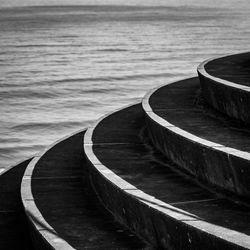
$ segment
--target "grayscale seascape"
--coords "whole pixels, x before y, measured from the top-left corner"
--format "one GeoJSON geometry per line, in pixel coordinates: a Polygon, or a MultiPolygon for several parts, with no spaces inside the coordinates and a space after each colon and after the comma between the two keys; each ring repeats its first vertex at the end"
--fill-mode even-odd
{"type": "Polygon", "coordinates": [[[140,100],[147,90],[162,84],[195,75],[197,64],[210,57],[250,50],[250,32],[249,28],[250,18],[250,1],[245,1],[244,5],[237,5],[235,1],[230,0],[227,5],[219,6],[204,6],[190,5],[149,7],[103,6],[63,6],[4,8],[0,9],[0,112],[1,116],[0,131],[0,167],[4,168],[30,156],[56,140],[70,133],[88,126],[96,119],[109,111],[140,100]]]}

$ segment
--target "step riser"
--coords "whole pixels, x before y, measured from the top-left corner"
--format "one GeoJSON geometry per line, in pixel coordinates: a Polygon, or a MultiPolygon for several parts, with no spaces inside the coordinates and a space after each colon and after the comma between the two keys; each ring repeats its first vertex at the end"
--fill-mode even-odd
{"type": "Polygon", "coordinates": [[[226,241],[218,237],[212,235],[204,231],[189,225],[189,224],[174,218],[163,213],[156,209],[154,209],[135,196],[128,193],[113,184],[107,179],[89,162],[89,175],[91,184],[98,197],[106,209],[110,211],[116,220],[128,228],[137,235],[145,240],[157,248],[170,249],[218,249],[248,249],[226,241]]]}
{"type": "Polygon", "coordinates": [[[211,105],[212,107],[225,114],[232,118],[237,119],[245,123],[250,124],[250,114],[249,110],[250,104],[250,92],[246,86],[224,83],[224,81],[218,78],[215,78],[206,73],[203,67],[198,69],[198,73],[200,80],[202,90],[202,94],[207,103],[211,105]],[[232,85],[237,85],[233,87],[232,85]]]}
{"type": "Polygon", "coordinates": [[[33,249],[38,250],[54,250],[56,249],[51,246],[34,226],[29,220],[28,226],[29,228],[29,232],[33,248],[33,249]]]}
{"type": "Polygon", "coordinates": [[[46,148],[34,157],[27,167],[22,180],[21,187],[21,197],[23,205],[25,211],[25,215],[29,225],[29,231],[33,247],[37,250],[43,249],[46,250],[58,249],[62,250],[66,249],[68,250],[73,249],[65,240],[59,237],[57,233],[48,223],[40,212],[36,204],[32,191],[32,181],[33,171],[36,165],[39,161],[48,151],[53,149],[55,146],[74,135],[76,132],[59,140],[55,142],[51,145],[46,148]]]}
{"type": "Polygon", "coordinates": [[[1,195],[0,210],[4,211],[4,217],[1,217],[1,238],[0,249],[33,249],[31,245],[31,241],[28,228],[28,223],[22,205],[20,193],[20,187],[23,174],[27,166],[31,159],[22,162],[8,169],[0,175],[0,182],[1,190],[0,188],[1,195]]]}
{"type": "Polygon", "coordinates": [[[225,191],[229,191],[238,195],[250,198],[249,161],[243,158],[207,147],[205,145],[198,143],[172,131],[171,128],[165,127],[151,119],[149,115],[145,112],[146,123],[150,138],[155,147],[164,155],[175,163],[182,169],[183,169],[201,181],[225,191]]]}

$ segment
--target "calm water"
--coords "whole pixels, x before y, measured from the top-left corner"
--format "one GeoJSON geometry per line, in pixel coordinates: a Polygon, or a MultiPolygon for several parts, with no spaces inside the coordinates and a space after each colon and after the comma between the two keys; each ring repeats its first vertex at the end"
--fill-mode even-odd
{"type": "Polygon", "coordinates": [[[250,20],[250,3],[243,8],[231,7],[216,8],[202,7],[123,7],[115,6],[63,7],[40,7],[4,9],[0,10],[0,112],[1,116],[0,131],[0,167],[6,167],[33,154],[54,141],[74,131],[89,125],[94,120],[105,113],[119,107],[140,100],[146,91],[160,84],[195,75],[198,63],[210,57],[235,52],[250,50],[250,32],[249,28],[250,20]]]}

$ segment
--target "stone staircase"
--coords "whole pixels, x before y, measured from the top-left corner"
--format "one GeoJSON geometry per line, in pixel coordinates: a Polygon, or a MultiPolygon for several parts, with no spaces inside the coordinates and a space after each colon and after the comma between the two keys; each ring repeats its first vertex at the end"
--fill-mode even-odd
{"type": "Polygon", "coordinates": [[[0,176],[1,192],[1,238],[0,249],[147,249],[250,249],[250,139],[249,120],[250,52],[210,60],[198,66],[199,77],[187,79],[159,87],[149,92],[142,101],[102,117],[92,126],[67,137],[55,143],[32,159],[11,168],[0,176]]]}

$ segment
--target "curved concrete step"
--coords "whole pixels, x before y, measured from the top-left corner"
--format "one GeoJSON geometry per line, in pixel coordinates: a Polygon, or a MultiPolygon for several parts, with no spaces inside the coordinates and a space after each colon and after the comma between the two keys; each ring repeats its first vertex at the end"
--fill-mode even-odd
{"type": "Polygon", "coordinates": [[[32,235],[33,244],[35,249],[59,249],[57,250],[70,249],[137,249],[146,248],[145,244],[132,234],[116,223],[100,204],[95,197],[95,195],[89,187],[82,143],[85,131],[81,131],[54,144],[43,152],[40,157],[35,157],[26,170],[22,183],[22,199],[25,209],[26,215],[30,222],[30,231],[32,235]]]}
{"type": "Polygon", "coordinates": [[[160,154],[151,145],[145,129],[144,112],[140,104],[138,104],[106,116],[98,121],[93,128],[88,129],[84,139],[84,149],[89,162],[89,170],[91,183],[100,200],[119,222],[123,224],[157,248],[176,249],[250,249],[249,209],[226,200],[202,188],[186,177],[175,172],[176,166],[169,162],[160,154]]]}
{"type": "Polygon", "coordinates": [[[151,138],[155,146],[165,155],[178,165],[180,169],[184,169],[193,176],[217,188],[243,197],[249,199],[250,195],[250,131],[224,116],[221,115],[204,106],[199,98],[199,81],[197,77],[170,84],[151,91],[143,100],[143,105],[151,138]]]}
{"type": "Polygon", "coordinates": [[[233,118],[235,118],[249,124],[250,122],[250,114],[249,110],[250,104],[250,52],[247,53],[237,54],[208,60],[199,65],[198,69],[198,73],[200,78],[202,90],[203,95],[207,102],[219,111],[224,113],[233,118]]]}
{"type": "Polygon", "coordinates": [[[28,230],[28,225],[25,219],[24,212],[21,200],[20,190],[21,182],[24,172],[27,166],[31,159],[28,159],[14,166],[7,169],[1,169],[0,180],[0,249],[5,250],[11,250],[15,249],[26,250],[32,249],[29,235],[28,230]]]}

